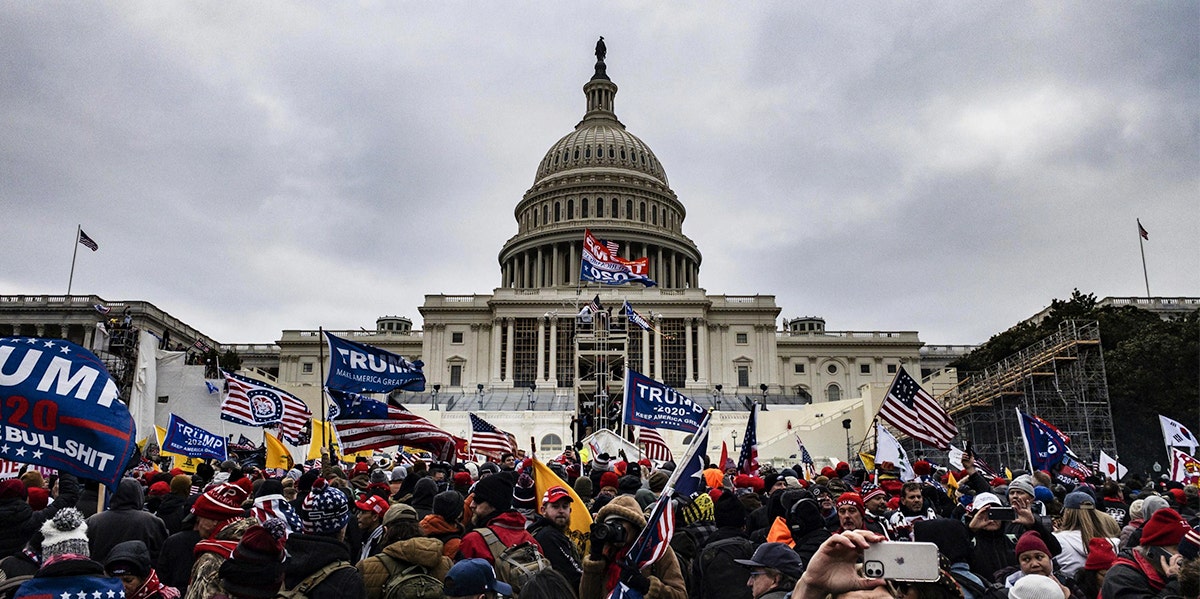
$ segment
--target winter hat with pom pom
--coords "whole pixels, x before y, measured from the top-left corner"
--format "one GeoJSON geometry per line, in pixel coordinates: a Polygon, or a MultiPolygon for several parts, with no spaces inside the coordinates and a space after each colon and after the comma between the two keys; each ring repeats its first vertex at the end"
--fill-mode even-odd
{"type": "Polygon", "coordinates": [[[305,534],[315,534],[334,535],[346,526],[349,520],[349,503],[346,495],[339,489],[331,487],[324,478],[317,478],[313,483],[312,488],[302,502],[301,515],[305,534]]]}
{"type": "Polygon", "coordinates": [[[65,508],[58,511],[51,520],[45,522],[41,528],[41,532],[43,536],[42,547],[42,557],[45,561],[55,556],[73,554],[87,557],[90,552],[86,533],[88,529],[81,512],[74,508],[65,508]]]}

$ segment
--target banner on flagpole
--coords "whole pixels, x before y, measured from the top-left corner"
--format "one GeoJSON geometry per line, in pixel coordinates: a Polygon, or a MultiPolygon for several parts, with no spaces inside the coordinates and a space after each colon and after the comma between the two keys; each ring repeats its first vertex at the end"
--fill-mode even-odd
{"type": "Polygon", "coordinates": [[[706,413],[704,409],[682,394],[670,387],[632,370],[626,370],[624,398],[624,420],[626,424],[649,428],[662,428],[695,434],[706,413]]]}
{"type": "Polygon", "coordinates": [[[64,470],[80,477],[99,481],[109,487],[116,486],[136,448],[135,427],[130,411],[118,396],[118,389],[99,358],[84,348],[64,340],[26,337],[0,338],[0,430],[4,431],[0,444],[0,458],[64,470]]]}
{"type": "Polygon", "coordinates": [[[410,361],[400,356],[375,347],[340,338],[325,331],[330,357],[330,367],[325,386],[330,389],[353,392],[372,392],[387,393],[395,390],[410,391],[424,391],[426,380],[422,370],[423,364],[420,360],[410,361]]]}
{"type": "Polygon", "coordinates": [[[224,461],[228,459],[228,455],[226,441],[223,437],[191,424],[175,414],[171,413],[163,442],[163,450],[172,453],[191,457],[213,459],[224,461]]]}

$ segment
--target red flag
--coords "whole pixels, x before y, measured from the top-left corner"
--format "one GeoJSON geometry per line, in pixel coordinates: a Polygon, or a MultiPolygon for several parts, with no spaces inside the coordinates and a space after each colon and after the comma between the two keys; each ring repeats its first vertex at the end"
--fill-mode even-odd
{"type": "Polygon", "coordinates": [[[728,452],[726,442],[722,440],[722,448],[721,452],[720,459],[718,466],[723,472],[727,464],[728,458],[728,452]]]}

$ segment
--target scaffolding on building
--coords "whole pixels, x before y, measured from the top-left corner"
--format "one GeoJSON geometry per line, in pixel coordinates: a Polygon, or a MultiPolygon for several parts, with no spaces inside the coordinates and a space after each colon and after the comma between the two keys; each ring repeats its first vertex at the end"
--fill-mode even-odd
{"type": "Polygon", "coordinates": [[[578,414],[587,419],[580,423],[580,437],[601,429],[608,429],[623,435],[621,407],[625,384],[625,372],[628,361],[629,341],[628,320],[622,312],[609,309],[593,313],[583,311],[576,317],[574,338],[575,378],[575,394],[578,400],[578,414]]]}
{"type": "Polygon", "coordinates": [[[1016,408],[1052,423],[1071,439],[1070,448],[1084,461],[1094,461],[1102,450],[1115,455],[1115,438],[1098,321],[1067,320],[1061,323],[1057,331],[1036,343],[965,379],[937,398],[958,424],[961,438],[971,441],[975,453],[994,466],[1023,467],[1027,460],[1016,413],[1016,408]]]}

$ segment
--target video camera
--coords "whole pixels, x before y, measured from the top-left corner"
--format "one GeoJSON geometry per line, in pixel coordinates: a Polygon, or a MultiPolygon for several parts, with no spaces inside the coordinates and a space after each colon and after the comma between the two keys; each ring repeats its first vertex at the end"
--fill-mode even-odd
{"type": "Polygon", "coordinates": [[[609,544],[620,545],[627,541],[627,533],[626,529],[620,522],[612,521],[593,523],[590,528],[590,536],[594,544],[609,544]]]}

